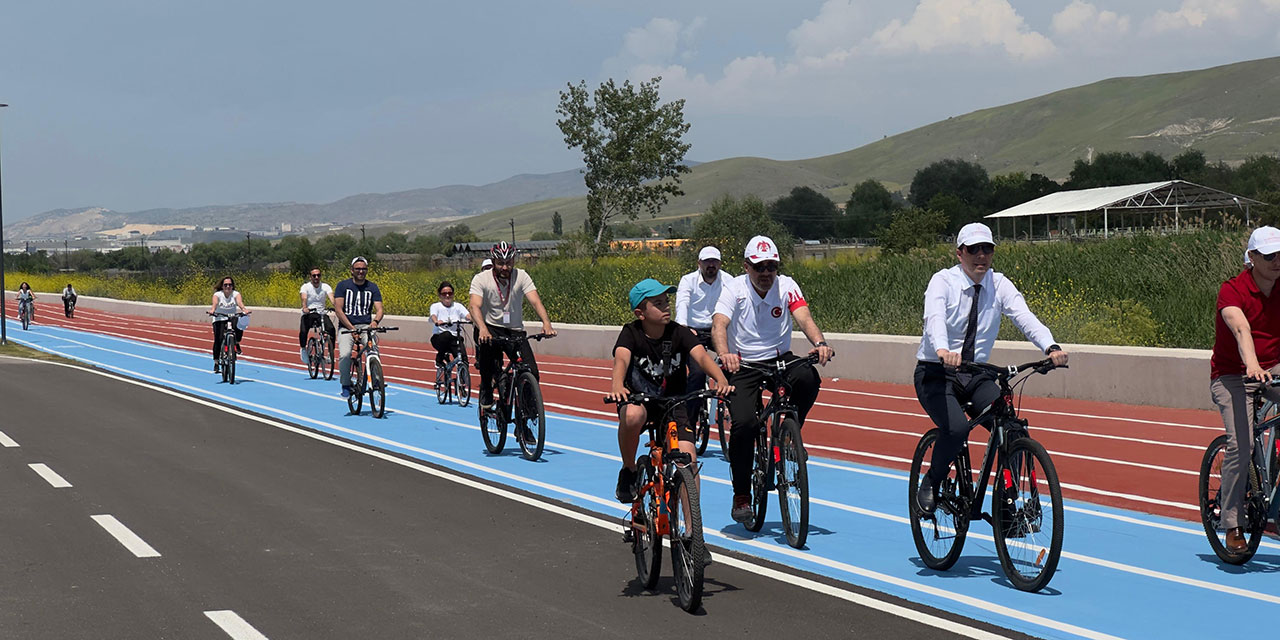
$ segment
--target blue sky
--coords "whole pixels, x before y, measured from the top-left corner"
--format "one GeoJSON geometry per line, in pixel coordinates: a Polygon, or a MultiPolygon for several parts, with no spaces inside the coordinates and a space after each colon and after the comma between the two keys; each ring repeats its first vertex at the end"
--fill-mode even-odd
{"type": "Polygon", "coordinates": [[[520,173],[548,173],[579,165],[555,128],[557,93],[568,82],[663,76],[663,99],[685,98],[692,160],[706,161],[741,155],[794,159],[836,153],[940,119],[1110,77],[1180,71],[1280,54],[1280,0],[948,0],[630,1],[544,0],[528,2],[191,2],[119,0],[111,2],[8,2],[0,16],[0,100],[12,106],[0,111],[4,217],[13,220],[56,208],[100,206],[122,211],[248,202],[326,202],[357,193],[492,182],[520,173]]]}

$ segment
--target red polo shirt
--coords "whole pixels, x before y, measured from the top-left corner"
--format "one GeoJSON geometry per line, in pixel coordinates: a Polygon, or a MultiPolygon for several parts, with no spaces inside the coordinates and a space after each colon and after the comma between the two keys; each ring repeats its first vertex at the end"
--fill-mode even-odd
{"type": "Polygon", "coordinates": [[[1211,360],[1211,380],[1225,374],[1245,375],[1246,368],[1240,357],[1236,339],[1222,317],[1221,310],[1227,307],[1239,307],[1250,325],[1256,356],[1262,369],[1269,369],[1280,363],[1280,290],[1273,289],[1271,296],[1263,296],[1252,276],[1250,269],[1246,269],[1237,276],[1223,283],[1218,294],[1215,317],[1215,340],[1211,360]]]}

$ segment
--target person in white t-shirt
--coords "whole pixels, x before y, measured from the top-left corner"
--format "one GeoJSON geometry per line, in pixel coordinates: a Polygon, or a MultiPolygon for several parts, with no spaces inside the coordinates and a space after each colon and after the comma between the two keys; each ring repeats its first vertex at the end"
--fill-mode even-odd
{"type": "Polygon", "coordinates": [[[435,361],[437,368],[444,367],[456,350],[460,350],[463,362],[468,362],[465,345],[460,344],[463,329],[459,323],[470,320],[470,314],[464,306],[455,302],[454,295],[454,287],[450,281],[442,281],[437,290],[441,300],[431,305],[429,312],[433,328],[431,343],[437,352],[435,361]]]}
{"type": "MultiPolygon", "coordinates": [[[[712,339],[722,365],[730,374],[729,383],[735,389],[728,398],[732,424],[729,451],[733,491],[732,518],[743,524],[753,517],[750,501],[753,441],[762,425],[756,411],[765,377],[760,370],[740,367],[742,362],[766,364],[796,359],[791,350],[792,318],[814,347],[807,352],[816,355],[823,366],[834,354],[814,321],[800,288],[794,280],[780,273],[780,259],[776,244],[767,236],[755,236],[748,242],[744,254],[744,274],[726,281],[713,314],[712,339]]],[[[791,369],[787,375],[801,426],[817,397],[821,379],[813,365],[800,365],[791,369]]]]}
{"type": "MultiPolygon", "coordinates": [[[[230,316],[238,312],[248,315],[252,312],[244,306],[241,294],[236,288],[234,278],[228,276],[221,279],[214,291],[211,302],[211,308],[206,313],[211,316],[222,315],[230,316]]],[[[220,369],[219,357],[223,342],[226,324],[215,317],[212,321],[213,338],[212,353],[214,361],[214,372],[218,373],[220,369]]],[[[241,353],[241,345],[243,338],[244,330],[236,326],[234,330],[237,354],[241,353]]]]}
{"type": "MultiPolygon", "coordinates": [[[[698,269],[683,276],[678,283],[674,313],[674,321],[693,330],[702,346],[709,351],[714,350],[711,338],[712,318],[726,278],[721,271],[721,253],[717,247],[705,246],[698,252],[698,269]]],[[[686,386],[690,390],[700,389],[706,385],[706,375],[698,368],[690,367],[686,386]]],[[[704,401],[696,399],[687,404],[687,412],[696,419],[699,404],[704,401]]]]}
{"type": "Polygon", "coordinates": [[[336,333],[334,324],[326,310],[332,308],[334,300],[332,286],[322,282],[322,271],[318,266],[310,269],[308,281],[303,284],[300,289],[301,311],[302,315],[299,330],[300,358],[304,365],[309,362],[306,346],[309,332],[314,322],[322,321],[324,333],[336,344],[336,333]]]}

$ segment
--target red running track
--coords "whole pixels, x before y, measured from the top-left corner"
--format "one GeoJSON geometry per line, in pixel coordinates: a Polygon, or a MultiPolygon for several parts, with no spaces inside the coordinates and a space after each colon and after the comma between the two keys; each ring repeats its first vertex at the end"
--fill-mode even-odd
{"type": "MultiPolygon", "coordinates": [[[[1068,498],[1197,521],[1197,476],[1203,449],[1223,428],[1215,412],[1025,396],[1022,413],[1031,422],[1031,433],[1049,449],[1057,466],[1064,491],[1068,498]]],[[[824,377],[822,390],[805,426],[806,447],[818,455],[906,471],[919,436],[931,426],[910,386],[824,377]]],[[[157,320],[79,308],[71,321],[62,317],[60,304],[42,303],[37,322],[209,353],[212,340],[209,324],[157,320]]],[[[610,360],[539,356],[543,390],[549,410],[610,421],[613,416],[599,401],[609,388],[610,360]]],[[[434,350],[427,345],[388,341],[380,343],[385,371],[392,382],[427,387],[434,378],[434,350]]],[[[250,328],[242,345],[246,359],[300,369],[296,331],[250,328]]],[[[984,447],[986,432],[977,429],[970,447],[977,465],[984,447]]],[[[1037,381],[1033,378],[1026,388],[1034,394],[1037,381]]],[[[1048,375],[1073,375],[1069,369],[1048,375]]]]}

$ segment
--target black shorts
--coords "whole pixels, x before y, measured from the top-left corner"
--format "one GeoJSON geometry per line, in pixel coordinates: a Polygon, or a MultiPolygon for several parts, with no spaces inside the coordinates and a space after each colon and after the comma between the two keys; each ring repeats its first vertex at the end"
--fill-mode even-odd
{"type": "MultiPolygon", "coordinates": [[[[685,405],[681,403],[672,409],[666,418],[676,421],[678,439],[683,442],[695,442],[695,432],[689,420],[685,405]]],[[[661,404],[654,402],[650,402],[643,405],[647,413],[646,427],[657,424],[659,437],[665,437],[665,424],[658,424],[664,417],[661,413],[662,409],[661,404]]]]}

